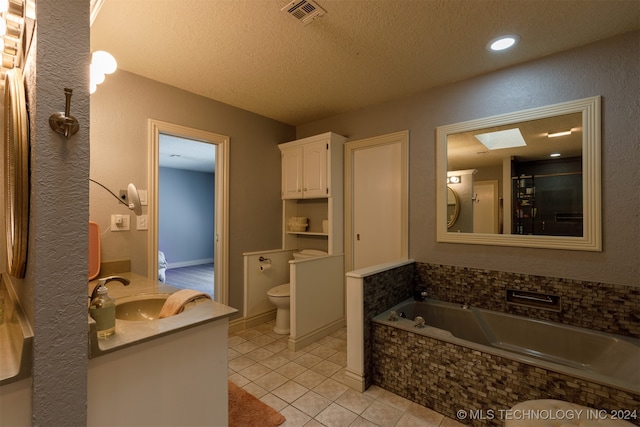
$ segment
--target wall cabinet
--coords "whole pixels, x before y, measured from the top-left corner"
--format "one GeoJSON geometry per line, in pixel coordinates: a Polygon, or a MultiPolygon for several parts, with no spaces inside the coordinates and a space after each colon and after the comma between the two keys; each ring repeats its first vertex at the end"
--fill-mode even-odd
{"type": "Polygon", "coordinates": [[[341,163],[344,138],[331,132],[278,145],[282,156],[282,199],[325,198],[331,196],[332,182],[335,175],[334,171],[336,161],[341,163]]]}
{"type": "Polygon", "coordinates": [[[317,249],[326,251],[330,254],[343,254],[343,179],[344,137],[329,132],[322,134],[278,145],[282,155],[283,240],[283,249],[317,249]],[[292,217],[308,217],[308,227],[304,232],[288,230],[288,220],[292,217]],[[327,221],[326,227],[323,227],[323,221],[327,221]]]}

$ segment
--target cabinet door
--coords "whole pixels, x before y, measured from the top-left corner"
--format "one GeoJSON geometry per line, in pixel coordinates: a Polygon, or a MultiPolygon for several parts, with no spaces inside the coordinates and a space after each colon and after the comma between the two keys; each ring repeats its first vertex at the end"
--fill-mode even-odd
{"type": "Polygon", "coordinates": [[[327,156],[328,148],[327,141],[321,141],[303,145],[303,198],[312,198],[327,197],[328,192],[327,181],[327,156]]]}
{"type": "Polygon", "coordinates": [[[282,151],[282,199],[295,199],[302,198],[302,168],[303,164],[302,160],[303,152],[301,147],[294,148],[290,148],[282,151]]]}

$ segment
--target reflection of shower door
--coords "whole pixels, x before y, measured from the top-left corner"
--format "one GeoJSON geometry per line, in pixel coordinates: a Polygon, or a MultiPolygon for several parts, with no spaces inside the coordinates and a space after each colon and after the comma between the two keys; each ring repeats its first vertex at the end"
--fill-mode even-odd
{"type": "Polygon", "coordinates": [[[474,182],[473,187],[474,200],[473,207],[473,233],[488,233],[495,234],[499,232],[498,215],[498,182],[494,180],[490,181],[478,181],[474,182]]]}

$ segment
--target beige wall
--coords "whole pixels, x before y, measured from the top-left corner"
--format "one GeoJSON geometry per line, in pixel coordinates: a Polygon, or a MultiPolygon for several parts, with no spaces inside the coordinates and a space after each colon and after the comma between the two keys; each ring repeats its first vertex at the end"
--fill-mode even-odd
{"type": "Polygon", "coordinates": [[[640,32],[635,32],[436,89],[408,98],[336,116],[297,127],[297,138],[331,130],[354,140],[406,129],[410,130],[410,257],[419,261],[628,285],[640,286],[640,198],[638,168],[640,161],[640,136],[638,95],[640,91],[640,32]],[[436,243],[435,174],[435,127],[503,113],[588,97],[602,95],[602,151],[603,251],[599,253],[436,243]]]}
{"type": "MultiPolygon", "coordinates": [[[[140,189],[149,189],[148,150],[148,118],[230,136],[229,155],[229,305],[242,310],[243,304],[243,252],[281,248],[280,154],[276,144],[295,138],[295,131],[291,126],[121,70],[119,70],[103,82],[91,97],[91,177],[105,185],[116,193],[131,181],[140,189]]],[[[102,261],[132,259],[132,271],[146,276],[148,253],[148,231],[135,231],[135,218],[132,214],[131,232],[105,232],[109,227],[111,214],[131,213],[98,185],[90,184],[90,219],[98,223],[102,232],[102,261]]]]}

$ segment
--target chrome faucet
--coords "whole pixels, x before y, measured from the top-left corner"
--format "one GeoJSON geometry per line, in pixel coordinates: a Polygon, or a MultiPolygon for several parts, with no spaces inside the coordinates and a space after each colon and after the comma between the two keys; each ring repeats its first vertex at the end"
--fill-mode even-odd
{"type": "Polygon", "coordinates": [[[109,277],[100,278],[96,286],[94,287],[89,299],[91,302],[97,295],[97,290],[101,287],[112,281],[117,281],[121,282],[124,286],[126,286],[130,284],[130,280],[120,276],[107,276],[109,277]]]}

